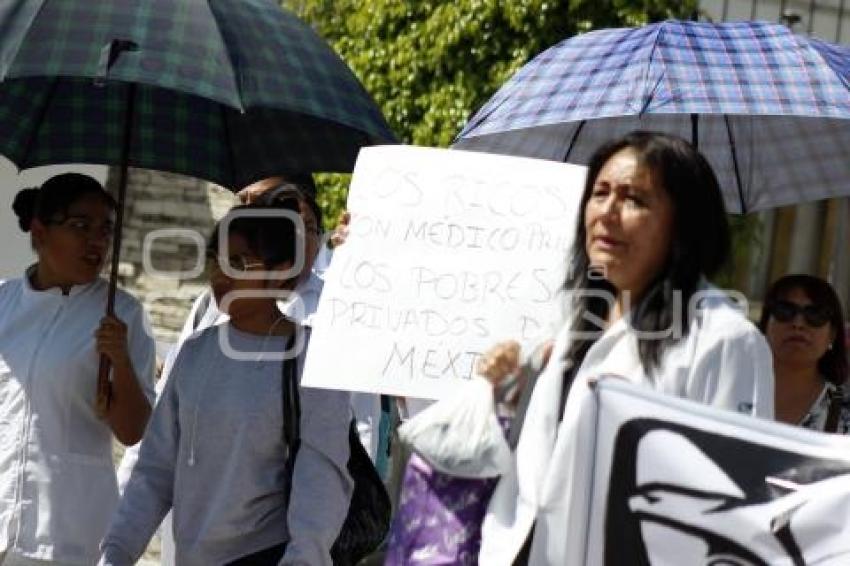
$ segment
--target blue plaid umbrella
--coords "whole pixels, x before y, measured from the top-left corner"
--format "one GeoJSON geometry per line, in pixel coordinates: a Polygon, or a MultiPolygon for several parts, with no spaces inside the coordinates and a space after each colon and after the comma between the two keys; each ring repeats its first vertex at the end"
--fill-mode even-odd
{"type": "Polygon", "coordinates": [[[602,142],[634,129],[658,130],[691,139],[717,171],[729,211],[743,213],[783,205],[850,194],[850,49],[793,34],[784,26],[761,22],[711,23],[668,21],[639,28],[601,30],[570,38],[545,51],[522,68],[469,122],[454,147],[586,164],[593,150],[602,142]]]}

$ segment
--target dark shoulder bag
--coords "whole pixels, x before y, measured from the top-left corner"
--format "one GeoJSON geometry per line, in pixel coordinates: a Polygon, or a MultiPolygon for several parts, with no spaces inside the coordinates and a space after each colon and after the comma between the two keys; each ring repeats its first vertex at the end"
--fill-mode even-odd
{"type": "MultiPolygon", "coordinates": [[[[356,427],[356,421],[352,418],[348,432],[350,453],[347,468],[354,483],[354,489],[347,515],[340,532],[331,550],[331,556],[335,566],[352,566],[377,549],[384,540],[389,529],[391,517],[391,503],[386,488],[360,440],[356,427]]],[[[288,506],[296,456],[300,443],[300,424],[301,408],[296,363],[283,363],[283,402],[284,436],[288,449],[286,472],[288,480],[286,497],[288,506]]]]}

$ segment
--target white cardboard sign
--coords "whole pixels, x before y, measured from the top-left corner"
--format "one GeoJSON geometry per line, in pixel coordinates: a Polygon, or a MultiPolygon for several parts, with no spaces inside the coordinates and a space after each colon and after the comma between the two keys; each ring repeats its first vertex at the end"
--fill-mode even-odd
{"type": "Polygon", "coordinates": [[[529,348],[552,336],[564,315],[561,294],[586,168],[569,164],[464,151],[403,146],[365,148],[360,152],[349,193],[348,208],[352,215],[349,238],[336,251],[325,277],[325,283],[318,309],[312,320],[313,329],[302,384],[314,387],[352,390],[436,399],[451,393],[456,381],[470,378],[479,355],[500,340],[516,339],[529,348]]]}

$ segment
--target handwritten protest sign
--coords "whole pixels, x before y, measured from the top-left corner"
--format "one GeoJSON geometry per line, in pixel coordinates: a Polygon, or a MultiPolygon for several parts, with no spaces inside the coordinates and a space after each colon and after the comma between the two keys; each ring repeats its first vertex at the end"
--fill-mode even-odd
{"type": "Polygon", "coordinates": [[[435,399],[451,393],[454,383],[471,378],[479,355],[501,339],[516,339],[528,348],[551,336],[564,314],[561,292],[586,168],[554,162],[443,149],[391,146],[363,149],[359,156],[349,194],[348,207],[352,217],[347,243],[337,249],[325,277],[325,285],[316,315],[302,383],[308,386],[383,393],[435,399]]]}

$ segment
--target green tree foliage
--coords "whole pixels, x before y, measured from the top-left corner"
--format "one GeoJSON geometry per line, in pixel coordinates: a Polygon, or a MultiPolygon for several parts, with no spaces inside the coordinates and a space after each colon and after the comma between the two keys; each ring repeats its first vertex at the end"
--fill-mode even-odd
{"type": "MultiPolygon", "coordinates": [[[[283,0],[283,5],[293,10],[331,44],[353,70],[379,105],[392,128],[403,142],[428,146],[448,146],[471,116],[506,80],[535,55],[569,36],[598,28],[634,26],[670,18],[688,18],[694,14],[697,0],[289,0],[283,0]]],[[[320,200],[329,226],[335,223],[346,197],[348,176],[328,175],[320,177],[320,200]]]]}

